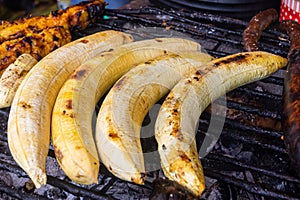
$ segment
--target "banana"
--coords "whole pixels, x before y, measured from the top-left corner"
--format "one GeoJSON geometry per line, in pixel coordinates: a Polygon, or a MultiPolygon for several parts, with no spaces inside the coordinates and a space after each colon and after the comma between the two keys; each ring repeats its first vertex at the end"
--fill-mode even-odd
{"type": "MultiPolygon", "coordinates": [[[[81,65],[69,78],[61,89],[56,100],[52,117],[52,140],[57,158],[59,164],[69,178],[77,182],[83,183],[87,183],[89,179],[94,180],[98,172],[98,162],[98,154],[93,136],[92,119],[96,104],[109,88],[126,72],[130,69],[141,63],[159,56],[170,54],[181,51],[196,51],[200,50],[200,45],[195,42],[178,38],[157,38],[130,43],[103,54],[81,65]]],[[[138,183],[142,182],[142,178],[137,178],[133,181],[138,183]]],[[[102,161],[105,163],[105,159],[102,161]]]]}
{"type": "Polygon", "coordinates": [[[155,126],[155,136],[158,143],[158,149],[161,161],[161,166],[166,176],[170,179],[175,181],[184,186],[196,196],[200,196],[205,187],[204,177],[196,146],[195,137],[195,129],[200,115],[207,106],[214,100],[229,91],[242,85],[264,78],[268,76],[280,68],[285,66],[287,61],[285,58],[265,52],[251,52],[236,54],[214,60],[210,65],[213,69],[208,72],[199,69],[189,77],[181,80],[171,91],[166,98],[158,114],[155,126]]]}
{"type": "Polygon", "coordinates": [[[121,32],[113,31],[104,31],[90,35],[67,44],[59,48],[46,56],[31,69],[22,82],[17,91],[11,106],[8,123],[8,144],[13,157],[20,166],[29,176],[37,188],[41,187],[42,185],[46,184],[46,176],[45,167],[47,154],[49,149],[50,139],[50,126],[51,114],[55,99],[61,87],[70,74],[83,62],[99,54],[104,51],[108,51],[113,48],[127,42],[131,42],[133,38],[129,35],[121,32]]]}
{"type": "Polygon", "coordinates": [[[22,54],[17,58],[15,62],[8,66],[4,71],[0,79],[0,108],[2,108],[9,107],[11,104],[17,90],[20,84],[25,77],[26,75],[37,62],[37,60],[29,54],[22,54]]]}
{"type": "Polygon", "coordinates": [[[119,79],[111,89],[103,101],[97,118],[95,139],[97,148],[101,158],[106,167],[121,179],[132,181],[138,180],[138,184],[144,181],[146,173],[144,165],[144,160],[143,153],[140,141],[140,129],[145,116],[151,106],[161,98],[181,79],[194,71],[204,63],[212,60],[212,57],[207,54],[203,54],[197,53],[198,56],[197,61],[185,58],[185,56],[174,55],[170,56],[163,56],[151,61],[148,61],[132,69],[119,79]]]}

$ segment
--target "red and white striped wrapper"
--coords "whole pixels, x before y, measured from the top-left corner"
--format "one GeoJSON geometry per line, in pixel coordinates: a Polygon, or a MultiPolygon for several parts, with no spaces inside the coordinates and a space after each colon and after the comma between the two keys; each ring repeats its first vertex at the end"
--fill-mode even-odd
{"type": "Polygon", "coordinates": [[[300,0],[283,0],[281,1],[280,14],[280,21],[287,20],[293,20],[299,23],[300,21],[300,0]]]}

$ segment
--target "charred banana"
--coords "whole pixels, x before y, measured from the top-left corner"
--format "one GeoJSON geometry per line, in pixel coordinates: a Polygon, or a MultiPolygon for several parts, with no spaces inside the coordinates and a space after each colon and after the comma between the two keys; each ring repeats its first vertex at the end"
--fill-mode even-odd
{"type": "Polygon", "coordinates": [[[45,170],[46,158],[48,153],[50,140],[50,126],[51,114],[55,99],[61,87],[70,74],[80,65],[91,58],[101,53],[124,43],[132,41],[131,36],[121,32],[113,31],[103,31],[74,41],[50,53],[31,69],[22,82],[17,91],[11,107],[8,123],[8,144],[11,152],[14,159],[29,176],[32,180],[37,188],[46,183],[46,174],[45,170]]]}
{"type": "MultiPolygon", "coordinates": [[[[92,126],[92,119],[96,104],[109,88],[126,72],[130,69],[141,63],[159,56],[170,54],[180,51],[197,51],[201,49],[198,43],[183,39],[175,38],[159,38],[140,41],[127,44],[104,53],[96,58],[89,61],[80,66],[70,78],[66,82],[59,93],[53,110],[52,123],[52,139],[57,157],[61,167],[70,178],[76,182],[85,183],[96,179],[98,172],[98,154],[93,137],[92,126]],[[104,62],[102,58],[107,58],[104,62]],[[75,170],[73,166],[78,166],[75,170]],[[69,140],[73,140],[70,144],[69,140]]],[[[139,174],[132,174],[128,175],[130,181],[141,183],[144,181],[144,177],[139,174]]],[[[105,157],[101,158],[104,164],[110,161],[105,157]]]]}
{"type": "Polygon", "coordinates": [[[220,96],[233,89],[240,86],[263,78],[271,74],[280,68],[286,66],[287,60],[279,56],[264,52],[258,52],[240,53],[214,60],[208,67],[214,68],[208,72],[199,69],[189,77],[178,82],[168,95],[161,108],[158,115],[155,126],[155,136],[158,143],[158,149],[161,161],[161,166],[165,174],[168,178],[177,182],[189,189],[195,196],[200,196],[205,187],[204,177],[202,168],[196,147],[195,136],[195,127],[203,110],[214,100],[220,96]]]}
{"type": "Polygon", "coordinates": [[[37,60],[30,55],[28,54],[22,54],[22,55],[18,57],[16,61],[7,68],[6,69],[2,75],[0,79],[0,108],[9,107],[11,104],[17,90],[20,84],[25,77],[25,76],[37,62],[37,60]]]}
{"type": "Polygon", "coordinates": [[[143,152],[140,141],[140,129],[145,116],[152,105],[164,96],[179,80],[193,72],[204,63],[211,61],[212,57],[206,54],[202,54],[198,52],[198,61],[188,59],[178,55],[160,57],[154,60],[146,62],[132,69],[116,82],[105,98],[102,104],[97,118],[96,133],[95,137],[98,150],[105,165],[115,174],[119,177],[125,180],[134,180],[139,177],[145,178],[145,172],[143,152]]]}

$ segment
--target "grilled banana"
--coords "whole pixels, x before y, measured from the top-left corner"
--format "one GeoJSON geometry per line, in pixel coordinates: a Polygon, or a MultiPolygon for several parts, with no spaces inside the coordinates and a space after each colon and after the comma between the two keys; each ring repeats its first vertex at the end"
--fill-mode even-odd
{"type": "Polygon", "coordinates": [[[17,58],[16,61],[7,68],[6,69],[2,75],[0,79],[0,108],[8,107],[12,104],[11,103],[20,84],[25,77],[25,76],[37,62],[37,60],[30,55],[28,54],[23,54],[17,58]]]}
{"type": "Polygon", "coordinates": [[[196,146],[195,138],[195,127],[201,113],[211,102],[220,96],[233,89],[242,85],[264,78],[282,67],[286,65],[286,59],[279,56],[264,52],[252,52],[248,53],[240,53],[214,60],[208,67],[214,68],[207,73],[201,69],[198,70],[189,77],[178,82],[168,95],[161,108],[158,115],[155,126],[155,136],[158,143],[158,149],[161,161],[161,166],[165,174],[168,178],[177,182],[189,189],[195,196],[200,196],[205,187],[203,171],[199,158],[196,146]]]}
{"type": "Polygon", "coordinates": [[[179,80],[193,72],[205,62],[211,61],[212,57],[207,54],[203,54],[197,53],[201,59],[197,58],[199,61],[188,59],[178,55],[168,56],[164,56],[152,61],[148,61],[132,69],[116,82],[105,98],[102,104],[98,115],[95,136],[96,144],[102,160],[106,166],[117,176],[125,180],[138,180],[145,177],[146,171],[145,172],[143,152],[140,141],[140,129],[145,116],[152,105],[165,95],[179,80]]]}
{"type": "MultiPolygon", "coordinates": [[[[98,170],[98,161],[98,155],[92,132],[92,119],[96,104],[104,93],[114,84],[117,79],[130,69],[141,63],[159,56],[170,54],[174,52],[192,50],[197,52],[200,48],[199,44],[188,40],[176,38],[162,38],[158,39],[151,39],[130,43],[105,53],[85,63],[77,69],[75,73],[68,79],[62,88],[59,93],[53,110],[52,123],[52,140],[57,157],[61,167],[71,180],[82,183],[88,183],[88,179],[95,180],[98,170]],[[109,58],[103,63],[103,56],[109,58]],[[73,166],[78,166],[75,170],[73,166]]],[[[136,177],[133,181],[139,183],[143,182],[142,177],[136,177]]],[[[101,160],[106,163],[105,159],[101,160]]]]}
{"type": "MultiPolygon", "coordinates": [[[[57,95],[62,85],[69,76],[79,65],[102,52],[108,50],[124,43],[132,41],[132,37],[124,33],[115,31],[103,31],[74,41],[50,53],[31,69],[22,82],[17,91],[11,107],[8,123],[8,142],[10,150],[15,160],[26,172],[32,180],[37,188],[46,183],[45,163],[47,154],[49,149],[50,137],[50,128],[51,112],[57,95]]],[[[72,106],[72,102],[70,102],[69,106],[72,106]]]]}

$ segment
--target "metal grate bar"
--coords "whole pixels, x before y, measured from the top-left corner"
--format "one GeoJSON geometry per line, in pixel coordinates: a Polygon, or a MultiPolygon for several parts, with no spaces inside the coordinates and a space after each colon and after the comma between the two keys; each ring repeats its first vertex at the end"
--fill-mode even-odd
{"type": "Polygon", "coordinates": [[[250,170],[258,173],[262,173],[263,174],[271,177],[276,178],[295,183],[300,184],[300,180],[296,178],[289,175],[283,174],[281,174],[278,172],[271,171],[267,169],[265,169],[260,166],[261,167],[256,167],[251,165],[242,163],[243,162],[238,161],[231,157],[232,158],[230,158],[225,155],[218,154],[214,153],[209,153],[204,159],[215,160],[222,162],[233,165],[237,167],[242,168],[246,170],[250,170]]]}
{"type": "Polygon", "coordinates": [[[235,90],[249,95],[258,97],[263,98],[270,99],[274,101],[281,102],[282,100],[282,96],[271,94],[267,92],[263,91],[252,90],[245,87],[240,87],[236,89],[235,90]]]}
{"type": "Polygon", "coordinates": [[[235,130],[224,130],[223,133],[224,134],[234,139],[234,140],[249,144],[258,146],[264,149],[268,149],[268,150],[277,152],[282,154],[286,154],[286,151],[284,147],[281,147],[277,145],[271,144],[265,143],[267,142],[262,142],[253,137],[253,135],[249,134],[248,135],[244,133],[238,132],[235,130]]]}
{"type": "Polygon", "coordinates": [[[12,187],[1,184],[0,191],[1,196],[0,197],[1,198],[2,195],[7,195],[7,198],[8,196],[10,200],[14,199],[31,200],[35,199],[44,200],[48,200],[48,198],[37,195],[32,194],[30,193],[20,192],[16,191],[16,189],[12,187]]]}
{"type": "MultiPolygon", "coordinates": [[[[280,145],[276,144],[276,142],[275,137],[272,141],[260,137],[264,135],[259,136],[257,135],[253,135],[256,133],[250,132],[242,131],[238,129],[231,124],[228,127],[227,124],[228,120],[226,118],[224,129],[223,127],[222,135],[226,135],[228,137],[232,138],[233,141],[238,141],[244,144],[247,144],[254,145],[263,149],[268,150],[271,152],[274,151],[281,154],[286,154],[286,151],[281,141],[280,145]],[[233,128],[232,130],[230,127],[231,125],[233,128]]],[[[200,122],[204,127],[208,127],[210,121],[202,118],[203,114],[202,113],[200,122]]],[[[200,134],[203,134],[207,131],[201,127],[203,126],[200,126],[198,131],[199,131],[203,132],[200,134]]],[[[277,138],[277,143],[280,141],[278,136],[277,138]]],[[[246,130],[246,125],[245,127],[241,127],[246,130]]]]}
{"type": "MultiPolygon", "coordinates": [[[[241,124],[241,123],[231,119],[227,118],[225,120],[225,126],[231,129],[240,130],[238,131],[245,132],[249,132],[263,136],[267,136],[274,139],[281,139],[281,138],[283,134],[281,131],[272,130],[258,127],[256,126],[250,126],[245,124],[241,124]]],[[[209,124],[209,121],[211,117],[211,115],[206,112],[203,112],[201,116],[201,122],[204,123],[209,124]],[[205,119],[205,123],[204,121],[205,119]]]]}
{"type": "MultiPolygon", "coordinates": [[[[229,39],[224,35],[221,37],[217,35],[212,34],[207,30],[212,30],[222,32],[228,34],[241,36],[241,31],[244,26],[240,27],[241,30],[237,31],[235,29],[231,30],[229,25],[226,27],[227,29],[211,24],[200,23],[196,21],[182,17],[184,15],[177,14],[173,14],[173,15],[169,13],[170,19],[168,20],[164,20],[165,24],[166,23],[173,28],[172,29],[184,32],[191,34],[195,36],[203,35],[203,31],[198,31],[194,29],[206,29],[206,34],[204,35],[208,38],[215,39],[223,43],[226,42],[237,45],[241,46],[241,40],[237,41],[236,39],[229,39]]],[[[141,11],[131,10],[107,10],[105,14],[123,19],[135,21],[154,26],[164,26],[162,20],[157,18],[158,15],[166,15],[165,11],[159,11],[156,9],[152,10],[149,8],[141,11]],[[139,15],[147,14],[151,14],[156,13],[153,11],[157,12],[155,16],[152,16],[152,20],[139,15]]],[[[277,47],[280,45],[288,46],[288,42],[284,41],[280,41],[280,44],[273,45],[269,44],[267,49],[269,52],[276,53],[282,55],[286,55],[286,52],[281,50],[277,47]]],[[[275,30],[271,33],[277,33],[275,30]]],[[[216,18],[220,18],[219,16],[215,16],[216,18]]],[[[224,18],[225,22],[228,19],[224,18]]],[[[210,15],[211,19],[213,15],[210,15]]]]}
{"type": "Polygon", "coordinates": [[[262,80],[261,81],[265,83],[271,83],[277,85],[283,85],[284,81],[284,79],[279,77],[269,76],[271,77],[268,77],[262,80]]]}
{"type": "Polygon", "coordinates": [[[227,100],[227,107],[233,109],[235,109],[249,113],[258,115],[262,117],[266,117],[275,119],[280,120],[281,120],[281,117],[280,113],[275,112],[267,110],[263,110],[260,108],[258,108],[251,106],[239,103],[234,102],[229,100],[227,100]]]}
{"type": "Polygon", "coordinates": [[[271,197],[276,199],[295,200],[299,200],[299,197],[291,196],[293,195],[283,194],[281,193],[268,190],[266,190],[263,188],[258,186],[257,184],[246,182],[243,180],[238,179],[231,176],[230,176],[220,173],[220,171],[217,171],[210,168],[206,168],[204,165],[204,170],[207,175],[207,176],[215,178],[220,179],[225,182],[234,186],[240,188],[256,195],[261,195],[267,197],[271,197]]]}
{"type": "Polygon", "coordinates": [[[92,190],[77,186],[67,182],[59,179],[52,176],[48,176],[47,179],[47,183],[54,186],[62,189],[77,196],[86,197],[94,199],[104,200],[111,199],[113,199],[108,195],[99,191],[92,190]]]}

